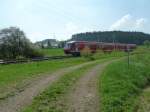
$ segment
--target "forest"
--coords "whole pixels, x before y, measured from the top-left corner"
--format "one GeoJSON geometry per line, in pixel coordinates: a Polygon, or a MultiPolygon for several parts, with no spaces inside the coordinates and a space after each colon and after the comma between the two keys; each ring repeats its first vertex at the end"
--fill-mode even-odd
{"type": "Polygon", "coordinates": [[[141,32],[132,32],[116,31],[102,31],[104,32],[98,31],[100,32],[88,32],[84,33],[74,34],[70,40],[73,41],[92,41],[105,42],[109,42],[122,43],[135,44],[140,45],[144,43],[144,41],[149,40],[150,42],[150,34],[148,34],[141,32]]]}

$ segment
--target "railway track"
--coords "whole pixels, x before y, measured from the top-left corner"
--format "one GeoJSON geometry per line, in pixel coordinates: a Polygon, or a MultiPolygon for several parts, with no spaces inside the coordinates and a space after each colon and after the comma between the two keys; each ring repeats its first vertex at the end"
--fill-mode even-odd
{"type": "Polygon", "coordinates": [[[30,62],[42,61],[47,60],[51,60],[64,59],[74,57],[72,56],[53,56],[49,57],[39,57],[35,58],[23,59],[9,60],[0,60],[0,65],[11,64],[25,63],[30,62]]]}

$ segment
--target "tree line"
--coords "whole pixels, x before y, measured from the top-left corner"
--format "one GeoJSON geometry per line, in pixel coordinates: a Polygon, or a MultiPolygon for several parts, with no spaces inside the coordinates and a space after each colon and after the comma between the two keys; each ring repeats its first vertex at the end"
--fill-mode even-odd
{"type": "Polygon", "coordinates": [[[150,34],[148,34],[140,32],[131,32],[115,31],[106,31],[102,32],[98,31],[100,32],[88,32],[84,33],[74,34],[70,40],[75,41],[91,41],[104,42],[108,42],[112,43],[110,42],[114,43],[112,42],[119,43],[123,43],[134,44],[141,45],[145,42],[144,41],[148,40],[146,41],[150,41],[150,34]]]}

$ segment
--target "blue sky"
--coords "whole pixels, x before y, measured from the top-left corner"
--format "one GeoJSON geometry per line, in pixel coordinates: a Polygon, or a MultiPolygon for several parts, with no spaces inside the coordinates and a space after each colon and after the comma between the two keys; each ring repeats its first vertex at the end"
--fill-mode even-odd
{"type": "Polygon", "coordinates": [[[26,34],[28,38],[34,42],[48,38],[55,38],[60,40],[64,40],[70,38],[72,34],[77,33],[89,31],[98,31],[113,30],[136,31],[142,31],[150,34],[150,13],[149,15],[150,7],[150,0],[0,0],[0,29],[11,26],[16,26],[21,28],[26,34]]]}

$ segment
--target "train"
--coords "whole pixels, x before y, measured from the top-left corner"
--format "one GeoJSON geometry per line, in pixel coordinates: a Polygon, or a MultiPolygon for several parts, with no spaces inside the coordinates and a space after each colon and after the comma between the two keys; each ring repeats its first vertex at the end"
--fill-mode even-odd
{"type": "Polygon", "coordinates": [[[87,48],[88,48],[91,53],[95,53],[99,51],[100,50],[106,53],[106,52],[110,52],[109,53],[115,50],[116,51],[123,51],[127,52],[128,51],[132,51],[136,48],[136,44],[130,44],[116,43],[112,43],[98,42],[82,41],[69,41],[71,42],[67,42],[64,48],[64,50],[65,54],[69,55],[70,54],[74,56],[80,56],[82,51],[87,48]]]}

